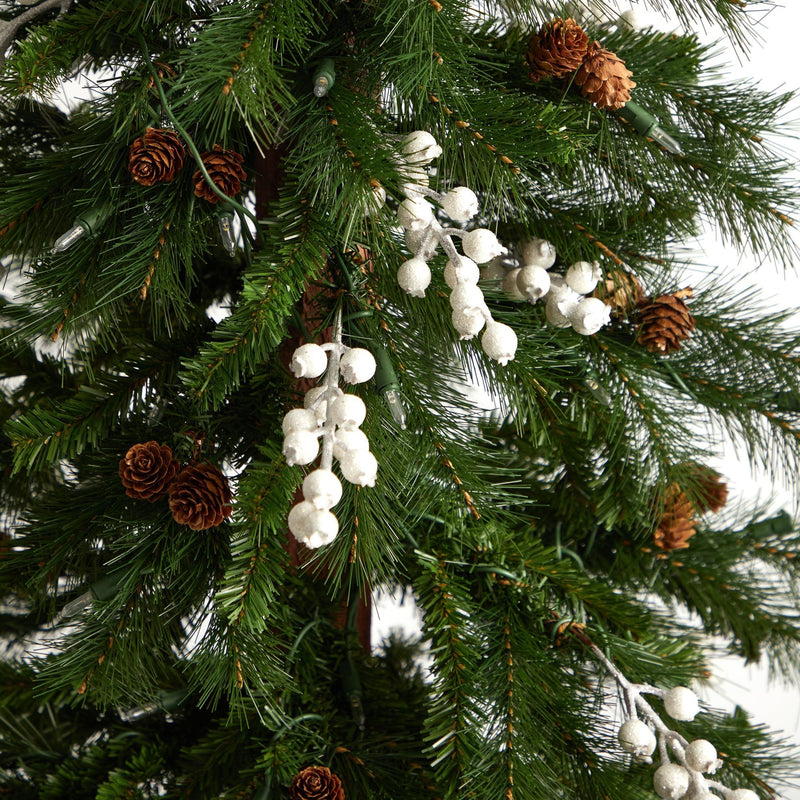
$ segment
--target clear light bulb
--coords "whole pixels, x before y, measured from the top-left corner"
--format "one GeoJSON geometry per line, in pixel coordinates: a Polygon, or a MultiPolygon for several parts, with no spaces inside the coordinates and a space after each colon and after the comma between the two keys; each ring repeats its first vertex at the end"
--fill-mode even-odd
{"type": "Polygon", "coordinates": [[[667,151],[677,155],[682,155],[682,150],[678,142],[661,128],[655,116],[633,101],[629,101],[617,111],[617,115],[632,126],[637,132],[646,138],[650,138],[667,151]]]}
{"type": "Polygon", "coordinates": [[[63,252],[70,248],[73,244],[82,238],[87,233],[86,228],[80,225],[76,225],[56,239],[52,249],[53,254],[63,252]]]}
{"type": "Polygon", "coordinates": [[[383,391],[382,396],[388,407],[391,415],[393,419],[400,429],[405,430],[407,426],[407,414],[399,391],[393,388],[389,388],[383,391]]]}
{"type": "Polygon", "coordinates": [[[313,93],[317,98],[321,98],[327,95],[329,88],[330,88],[328,79],[324,76],[319,76],[315,81],[313,87],[313,93]]]}
{"type": "Polygon", "coordinates": [[[650,138],[662,147],[675,155],[682,155],[683,152],[678,142],[668,134],[659,126],[655,125],[650,131],[648,135],[650,138]]]}
{"type": "Polygon", "coordinates": [[[234,257],[236,250],[236,242],[233,230],[233,214],[229,212],[223,212],[217,217],[218,228],[222,245],[229,256],[234,257]]]}
{"type": "Polygon", "coordinates": [[[314,95],[318,98],[325,97],[333,86],[335,81],[335,68],[334,61],[329,58],[324,58],[317,66],[312,77],[312,90],[314,95]]]}

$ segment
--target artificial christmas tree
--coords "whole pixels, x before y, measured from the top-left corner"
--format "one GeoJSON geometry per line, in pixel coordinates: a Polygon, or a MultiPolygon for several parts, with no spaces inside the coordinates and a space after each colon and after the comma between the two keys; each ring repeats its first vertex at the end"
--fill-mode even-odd
{"type": "MultiPolygon", "coordinates": [[[[786,163],[767,143],[791,97],[728,84],[695,34],[637,30],[629,20],[526,0],[497,8],[451,0],[236,2],[45,0],[1,10],[0,254],[6,277],[2,306],[2,659],[0,792],[13,798],[284,798],[326,800],[697,798],[764,800],[798,769],[793,750],[739,710],[726,715],[698,701],[720,641],[732,653],[796,682],[800,652],[798,531],[788,514],[768,515],[727,486],[738,515],[714,517],[727,491],[710,464],[724,433],[773,476],[799,474],[800,337],[783,316],[765,312],[733,275],[702,278],[705,265],[686,245],[707,220],[754,265],[769,252],[790,266],[797,254],[789,229],[799,206],[786,163]],[[414,599],[422,620],[419,638],[369,643],[370,598],[385,588],[414,599]],[[64,107],[62,89],[77,76],[92,87],[89,98],[64,107]],[[693,266],[691,311],[679,292],[693,266]]],[[[748,4],[703,0],[651,0],[683,21],[719,23],[734,51],[756,35],[748,4]]]]}

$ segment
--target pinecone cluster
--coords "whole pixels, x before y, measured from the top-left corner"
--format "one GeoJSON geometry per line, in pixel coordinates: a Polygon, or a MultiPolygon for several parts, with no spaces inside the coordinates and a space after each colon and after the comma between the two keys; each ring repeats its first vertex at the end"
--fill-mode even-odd
{"type": "Polygon", "coordinates": [[[690,538],[696,533],[696,515],[708,512],[716,513],[727,503],[728,489],[721,475],[714,470],[698,464],[692,464],[692,470],[694,479],[691,496],[676,483],[669,486],[663,498],[663,513],[653,535],[654,542],[658,547],[667,552],[688,547],[690,538]]]}
{"type": "Polygon", "coordinates": [[[289,792],[291,800],[345,800],[345,793],[340,778],[326,767],[309,766],[302,770],[293,778],[289,792]]]}
{"type": "MultiPolygon", "coordinates": [[[[147,128],[144,135],[134,140],[129,151],[128,169],[134,182],[150,187],[156,183],[174,181],[183,166],[186,151],[177,134],[170,129],[147,128]]],[[[215,144],[213,149],[201,155],[202,162],[213,181],[222,192],[230,197],[240,193],[242,182],[248,177],[242,167],[243,155],[215,144]]],[[[216,204],[219,200],[204,178],[199,168],[193,175],[194,195],[216,204]]]]}
{"type": "Polygon", "coordinates": [[[181,469],[170,447],[153,441],[133,445],[119,462],[119,476],[128,497],[154,502],[169,494],[169,507],[176,522],[188,526],[194,530],[204,530],[221,524],[231,513],[231,501],[232,497],[228,480],[217,467],[209,463],[190,464],[181,469]]]}
{"type": "Polygon", "coordinates": [[[574,73],[574,82],[580,89],[582,94],[599,108],[620,109],[630,98],[630,90],[637,84],[630,79],[633,73],[625,67],[625,63],[612,52],[602,47],[598,41],[590,43],[587,35],[573,19],[564,20],[557,16],[531,36],[526,55],[530,78],[535,81],[551,77],[564,78],[574,73]]]}

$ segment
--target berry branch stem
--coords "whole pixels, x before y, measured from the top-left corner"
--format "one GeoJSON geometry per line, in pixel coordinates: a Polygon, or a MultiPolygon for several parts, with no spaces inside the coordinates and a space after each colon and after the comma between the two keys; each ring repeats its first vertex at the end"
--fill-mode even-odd
{"type": "Polygon", "coordinates": [[[328,411],[322,430],[322,442],[320,464],[320,469],[331,470],[333,462],[333,451],[336,425],[332,418],[330,411],[333,399],[339,391],[340,367],[340,362],[343,351],[342,334],[342,311],[340,306],[337,311],[333,328],[332,343],[323,345],[322,348],[330,351],[328,367],[325,378],[326,391],[324,397],[327,402],[328,411]]]}

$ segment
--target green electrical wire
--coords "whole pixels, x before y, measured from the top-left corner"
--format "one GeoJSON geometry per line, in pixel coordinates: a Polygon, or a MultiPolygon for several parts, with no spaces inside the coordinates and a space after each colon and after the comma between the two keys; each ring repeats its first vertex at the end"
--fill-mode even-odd
{"type": "Polygon", "coordinates": [[[257,217],[244,206],[221,191],[210,176],[203,162],[199,151],[192,139],[177,119],[168,101],[159,77],[148,55],[148,49],[143,35],[139,33],[140,44],[144,55],[146,64],[152,76],[165,112],[175,127],[183,137],[198,165],[199,169],[205,180],[215,194],[240,212],[257,222],[257,217]]]}

